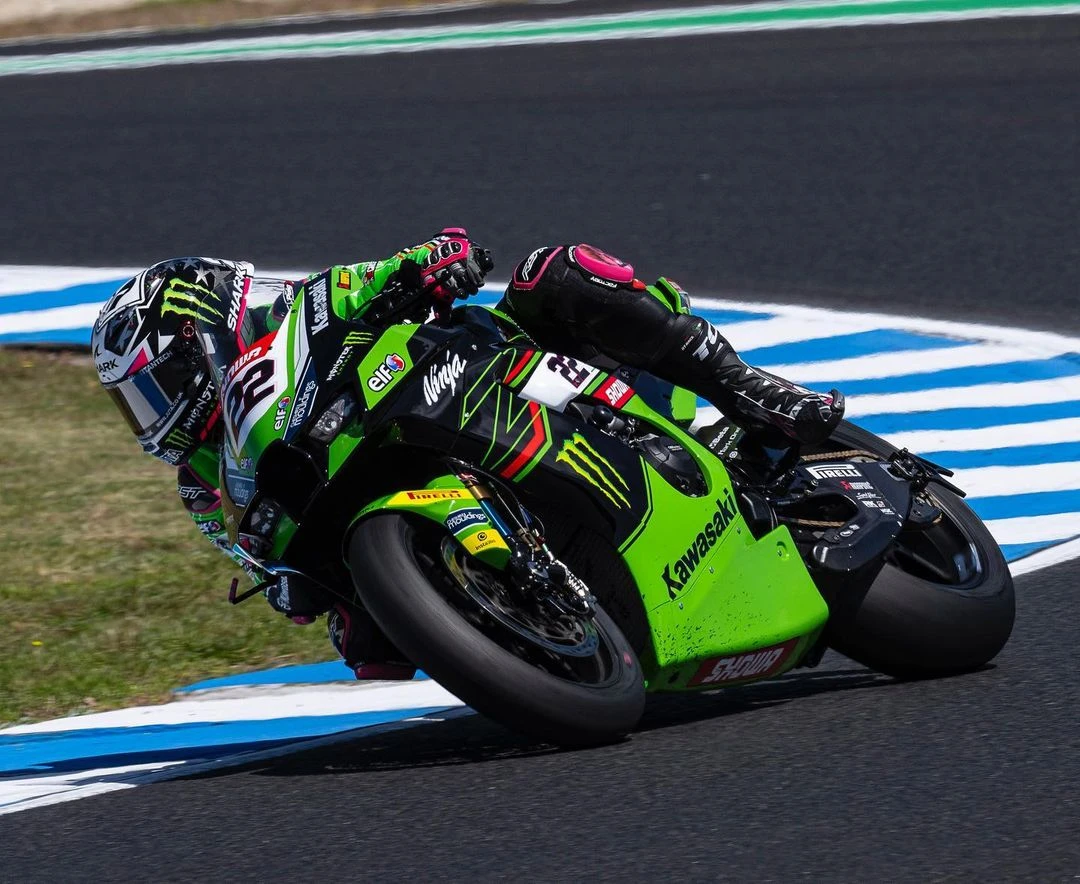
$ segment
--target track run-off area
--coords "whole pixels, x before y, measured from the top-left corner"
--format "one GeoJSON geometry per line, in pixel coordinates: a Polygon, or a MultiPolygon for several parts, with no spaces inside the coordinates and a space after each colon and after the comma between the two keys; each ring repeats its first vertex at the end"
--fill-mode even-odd
{"type": "Polygon", "coordinates": [[[849,393],[853,420],[952,465],[1014,559],[1019,613],[1012,641],[988,669],[958,679],[898,684],[831,654],[820,665],[758,686],[694,697],[653,697],[639,733],[622,746],[562,753],[512,736],[476,716],[453,717],[274,757],[0,817],[3,870],[18,880],[111,878],[307,880],[346,873],[368,878],[665,877],[699,880],[1068,880],[1079,873],[1075,637],[1079,567],[1070,560],[1075,511],[1079,262],[1074,225],[1080,214],[1080,27],[1070,8],[953,5],[935,4],[847,4],[846,27],[820,27],[799,9],[837,9],[837,4],[687,5],[685,15],[732,16],[709,31],[640,32],[628,39],[510,40],[466,49],[448,41],[425,52],[327,53],[328,42],[374,43],[434,28],[502,32],[555,19],[671,15],[614,3],[576,3],[218,33],[0,47],[0,63],[36,65],[47,77],[2,67],[0,152],[15,159],[0,184],[0,255],[8,283],[0,302],[0,334],[83,333],[102,294],[79,290],[174,254],[218,254],[255,261],[260,268],[305,268],[387,254],[448,224],[463,224],[497,255],[501,275],[539,243],[587,240],[720,301],[698,299],[748,357],[813,385],[834,383],[849,393]],[[321,44],[307,55],[148,61],[164,48],[271,38],[286,47],[321,44]],[[80,283],[56,268],[111,267],[80,283]]]}

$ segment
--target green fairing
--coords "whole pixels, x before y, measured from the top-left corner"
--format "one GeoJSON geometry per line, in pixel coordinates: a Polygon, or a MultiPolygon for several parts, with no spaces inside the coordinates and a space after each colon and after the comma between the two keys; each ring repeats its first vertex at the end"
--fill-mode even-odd
{"type": "Polygon", "coordinates": [[[407,346],[409,340],[419,327],[415,325],[395,325],[387,329],[361,361],[357,369],[361,388],[368,408],[374,408],[387,394],[391,392],[412,369],[413,365],[407,346]],[[393,368],[389,366],[387,360],[393,357],[400,359],[403,364],[403,368],[393,368]]]}

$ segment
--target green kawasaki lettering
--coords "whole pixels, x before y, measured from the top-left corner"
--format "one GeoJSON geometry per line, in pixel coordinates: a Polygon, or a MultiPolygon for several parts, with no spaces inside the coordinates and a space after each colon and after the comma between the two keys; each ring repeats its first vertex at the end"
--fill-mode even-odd
{"type": "Polygon", "coordinates": [[[730,489],[725,489],[723,498],[716,499],[717,508],[712,517],[691,542],[685,553],[673,562],[668,563],[661,574],[671,598],[675,598],[678,592],[682,590],[690,579],[700,563],[722,537],[727,528],[739,514],[730,489]]]}

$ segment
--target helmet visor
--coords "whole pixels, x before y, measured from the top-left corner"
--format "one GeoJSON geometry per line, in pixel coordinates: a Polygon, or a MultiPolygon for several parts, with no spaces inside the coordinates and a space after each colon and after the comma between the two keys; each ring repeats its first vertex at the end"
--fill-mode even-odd
{"type": "Polygon", "coordinates": [[[124,416],[133,432],[141,437],[160,427],[164,419],[176,409],[187,392],[192,380],[192,365],[187,355],[174,349],[145,366],[134,374],[107,389],[114,403],[124,416]]]}

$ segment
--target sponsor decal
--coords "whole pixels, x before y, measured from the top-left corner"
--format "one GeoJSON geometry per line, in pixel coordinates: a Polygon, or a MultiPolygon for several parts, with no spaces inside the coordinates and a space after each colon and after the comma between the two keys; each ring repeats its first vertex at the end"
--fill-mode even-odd
{"type": "Polygon", "coordinates": [[[506,544],[498,533],[492,530],[483,530],[461,539],[462,544],[470,554],[476,554],[486,549],[493,548],[509,549],[506,544]]]}
{"type": "Polygon", "coordinates": [[[302,392],[297,398],[296,403],[293,407],[292,414],[289,423],[289,429],[293,430],[300,426],[306,417],[317,385],[315,380],[309,380],[306,384],[302,392]]]}
{"type": "Polygon", "coordinates": [[[350,271],[346,270],[339,270],[336,283],[337,287],[349,290],[352,288],[352,275],[350,271]]]}
{"type": "Polygon", "coordinates": [[[212,386],[207,385],[202,392],[198,401],[181,423],[182,429],[190,433],[203,429],[202,424],[204,416],[216,403],[216,392],[212,386]]]}
{"type": "Polygon", "coordinates": [[[841,481],[840,484],[843,489],[848,490],[870,490],[874,489],[874,485],[872,483],[864,481],[853,482],[845,481],[841,481]]]}
{"type": "Polygon", "coordinates": [[[547,361],[547,369],[553,373],[559,375],[567,380],[573,388],[579,389],[597,372],[592,367],[570,357],[559,355],[553,355],[547,361]]]}
{"type": "Polygon", "coordinates": [[[291,308],[295,300],[296,288],[291,282],[283,282],[283,292],[282,297],[287,308],[291,308]]]}
{"type": "Polygon", "coordinates": [[[678,558],[666,564],[661,576],[672,599],[684,588],[695,572],[702,561],[706,559],[710,551],[721,539],[726,530],[739,514],[730,489],[726,487],[723,498],[716,498],[716,509],[711,519],[704,524],[685,552],[678,558]]]}
{"type": "Polygon", "coordinates": [[[118,364],[118,360],[114,358],[103,362],[96,363],[95,367],[100,374],[104,374],[115,370],[118,364]]]}
{"type": "Polygon", "coordinates": [[[478,524],[486,524],[488,521],[488,517],[481,509],[472,509],[460,510],[452,513],[446,518],[445,523],[447,529],[456,534],[461,533],[478,524]]]}
{"type": "MultiPolygon", "coordinates": [[[[700,361],[706,360],[714,349],[719,339],[719,331],[709,323],[706,329],[706,336],[700,343],[693,353],[692,356],[700,361]]],[[[691,342],[692,338],[685,343],[683,349],[691,342]]]]}
{"type": "Polygon", "coordinates": [[[351,331],[344,337],[343,345],[347,347],[364,345],[372,343],[376,335],[372,332],[364,331],[351,331]]]}
{"type": "Polygon", "coordinates": [[[236,329],[239,319],[244,291],[245,277],[241,274],[235,274],[232,280],[231,287],[232,289],[228,316],[227,321],[228,328],[232,331],[236,329]]]}
{"type": "Polygon", "coordinates": [[[443,490],[423,490],[406,492],[407,500],[426,502],[440,500],[459,499],[472,497],[469,493],[460,489],[447,489],[443,490]]]}
{"type": "Polygon", "coordinates": [[[615,377],[611,377],[600,386],[593,395],[598,399],[605,402],[614,408],[622,408],[634,395],[633,389],[623,381],[615,377]]]}
{"type": "Polygon", "coordinates": [[[261,345],[255,345],[231,364],[227,370],[224,379],[226,383],[239,372],[238,371],[253,360],[259,358],[263,352],[261,345]]]}
{"type": "Polygon", "coordinates": [[[221,533],[224,529],[220,521],[214,520],[210,520],[206,521],[200,521],[196,523],[199,531],[205,535],[210,536],[221,533]]]}
{"type": "Polygon", "coordinates": [[[156,455],[165,463],[171,465],[175,465],[179,462],[180,458],[183,454],[183,450],[171,449],[165,449],[161,451],[156,455]]]}
{"type": "Polygon", "coordinates": [[[529,282],[540,257],[540,256],[551,250],[547,248],[540,248],[531,253],[522,266],[518,274],[518,278],[524,282],[529,282]]]}
{"type": "Polygon", "coordinates": [[[196,439],[178,427],[172,430],[163,440],[164,445],[170,447],[175,447],[181,449],[185,449],[194,443],[196,439]]]}
{"type": "Polygon", "coordinates": [[[278,402],[274,422],[274,429],[280,432],[285,423],[289,405],[291,401],[291,397],[285,396],[278,402]]]}
{"type": "Polygon", "coordinates": [[[716,658],[704,661],[688,683],[691,686],[710,684],[720,684],[752,678],[764,678],[780,670],[800,641],[796,638],[781,644],[746,653],[716,658]]]}
{"type": "Polygon", "coordinates": [[[627,494],[629,487],[627,483],[606,458],[602,455],[579,433],[575,432],[564,444],[556,458],[556,463],[564,463],[572,470],[602,492],[616,508],[629,508],[630,504],[627,494]]]}
{"type": "Polygon", "coordinates": [[[439,400],[445,391],[449,390],[451,395],[456,394],[456,383],[463,373],[467,363],[457,354],[452,355],[448,352],[445,357],[444,363],[431,366],[423,383],[423,389],[425,401],[429,406],[434,406],[439,400]]]}
{"type": "Polygon", "coordinates": [[[205,490],[200,486],[192,486],[178,485],[178,493],[182,500],[196,500],[205,490]]]}
{"type": "Polygon", "coordinates": [[[317,280],[310,288],[313,312],[313,318],[312,335],[317,334],[326,328],[329,323],[329,315],[327,285],[325,277],[317,280]]]}
{"type": "Polygon", "coordinates": [[[220,303],[220,297],[211,290],[200,285],[186,282],[178,277],[169,282],[169,288],[165,291],[160,315],[172,314],[190,317],[210,324],[225,317],[221,311],[211,305],[211,300],[220,303]]]}
{"type": "Polygon", "coordinates": [[[595,276],[596,275],[590,275],[588,279],[595,284],[597,284],[610,289],[616,289],[618,285],[615,281],[610,280],[595,276]]]}
{"type": "Polygon", "coordinates": [[[856,494],[857,499],[862,501],[880,499],[880,495],[875,491],[863,491],[856,494]]]}
{"type": "Polygon", "coordinates": [[[367,386],[374,392],[379,392],[385,389],[392,381],[395,374],[404,370],[406,364],[403,358],[396,352],[387,356],[382,364],[377,367],[371,377],[367,379],[367,386]]]}
{"type": "Polygon", "coordinates": [[[337,377],[348,361],[352,353],[352,347],[345,347],[327,374],[326,380],[330,381],[337,377]]]}
{"type": "Polygon", "coordinates": [[[834,478],[843,479],[860,478],[863,476],[856,467],[850,464],[843,463],[839,464],[829,464],[806,467],[809,474],[818,479],[829,479],[834,478]]]}

